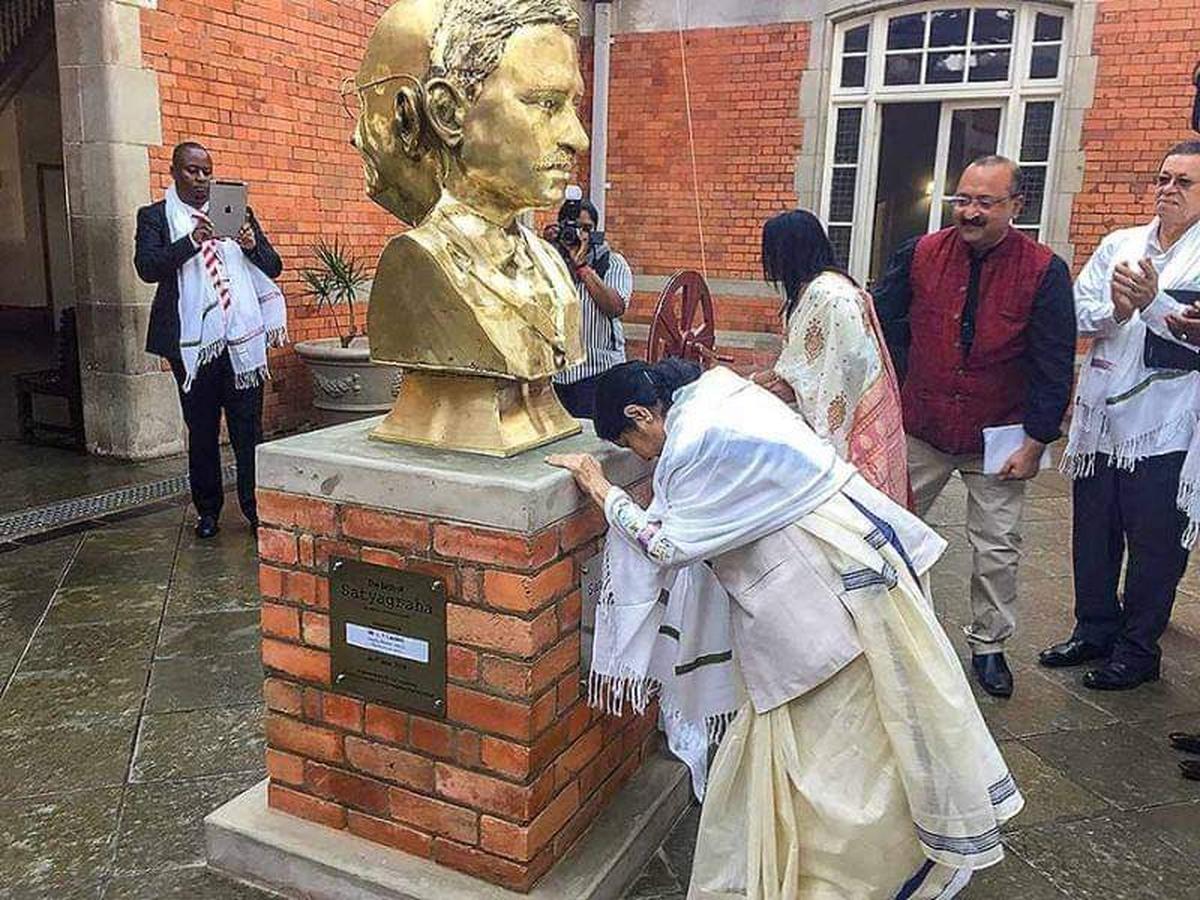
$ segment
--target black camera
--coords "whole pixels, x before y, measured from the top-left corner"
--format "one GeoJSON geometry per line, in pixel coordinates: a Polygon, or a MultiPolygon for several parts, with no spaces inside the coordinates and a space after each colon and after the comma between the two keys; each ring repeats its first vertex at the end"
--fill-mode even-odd
{"type": "Polygon", "coordinates": [[[603,271],[597,267],[597,262],[607,269],[607,256],[602,262],[595,258],[595,250],[602,247],[604,243],[604,232],[593,229],[587,230],[580,226],[580,215],[583,209],[583,198],[582,191],[576,184],[567,188],[565,201],[559,212],[552,241],[569,268],[574,271],[575,265],[574,257],[581,245],[585,243],[589,244],[590,265],[603,277],[603,271]]]}

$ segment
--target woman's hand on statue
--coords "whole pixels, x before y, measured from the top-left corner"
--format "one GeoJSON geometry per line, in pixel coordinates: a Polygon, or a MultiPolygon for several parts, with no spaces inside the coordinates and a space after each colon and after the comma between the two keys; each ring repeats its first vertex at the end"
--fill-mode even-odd
{"type": "Polygon", "coordinates": [[[598,505],[602,507],[612,485],[605,477],[600,463],[591,454],[554,454],[546,458],[547,463],[553,466],[565,469],[571,473],[580,489],[598,505]]]}

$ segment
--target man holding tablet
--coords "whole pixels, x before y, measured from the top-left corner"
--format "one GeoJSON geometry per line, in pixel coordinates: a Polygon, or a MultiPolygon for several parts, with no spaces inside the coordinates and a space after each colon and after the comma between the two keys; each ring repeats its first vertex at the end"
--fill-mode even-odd
{"type": "Polygon", "coordinates": [[[216,535],[223,498],[219,444],[220,419],[223,411],[236,460],[239,506],[252,527],[256,527],[254,455],[262,436],[262,382],[268,377],[267,348],[286,342],[286,308],[283,295],[272,279],[279,277],[283,265],[245,202],[245,185],[212,182],[212,158],[202,145],[185,141],[174,148],[171,167],[173,182],[164,199],[138,210],[134,265],[142,280],[158,284],[150,314],[146,350],[167,360],[174,373],[189,437],[189,469],[192,497],[198,516],[195,534],[204,539],[216,535]]]}

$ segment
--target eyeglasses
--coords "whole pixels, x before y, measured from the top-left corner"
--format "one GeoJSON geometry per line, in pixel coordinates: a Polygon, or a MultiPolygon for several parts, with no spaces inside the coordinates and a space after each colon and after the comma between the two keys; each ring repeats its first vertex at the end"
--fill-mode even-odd
{"type": "Polygon", "coordinates": [[[1156,182],[1158,189],[1166,189],[1173,185],[1177,186],[1179,190],[1185,192],[1194,186],[1196,182],[1185,176],[1175,176],[1164,173],[1157,176],[1156,182]]]}
{"type": "Polygon", "coordinates": [[[956,195],[946,197],[946,202],[956,209],[966,209],[975,204],[982,211],[987,212],[1002,203],[1020,196],[1019,194],[1011,194],[1003,197],[956,195]]]}
{"type": "Polygon", "coordinates": [[[353,76],[347,76],[341,83],[339,92],[344,112],[352,120],[357,121],[364,109],[363,93],[369,89],[399,79],[406,80],[414,84],[421,84],[414,76],[407,74],[394,74],[380,77],[359,85],[353,76]]]}

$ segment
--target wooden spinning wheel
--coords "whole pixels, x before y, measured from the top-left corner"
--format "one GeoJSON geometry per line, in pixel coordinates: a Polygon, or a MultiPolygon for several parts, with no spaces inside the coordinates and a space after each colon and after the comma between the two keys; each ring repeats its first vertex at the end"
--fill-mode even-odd
{"type": "Polygon", "coordinates": [[[706,369],[719,362],[732,362],[729,358],[718,356],[715,351],[715,324],[714,307],[709,289],[701,274],[692,270],[684,270],[674,275],[665,287],[658,301],[650,327],[647,348],[647,362],[654,363],[666,357],[677,357],[698,363],[706,369]]]}

